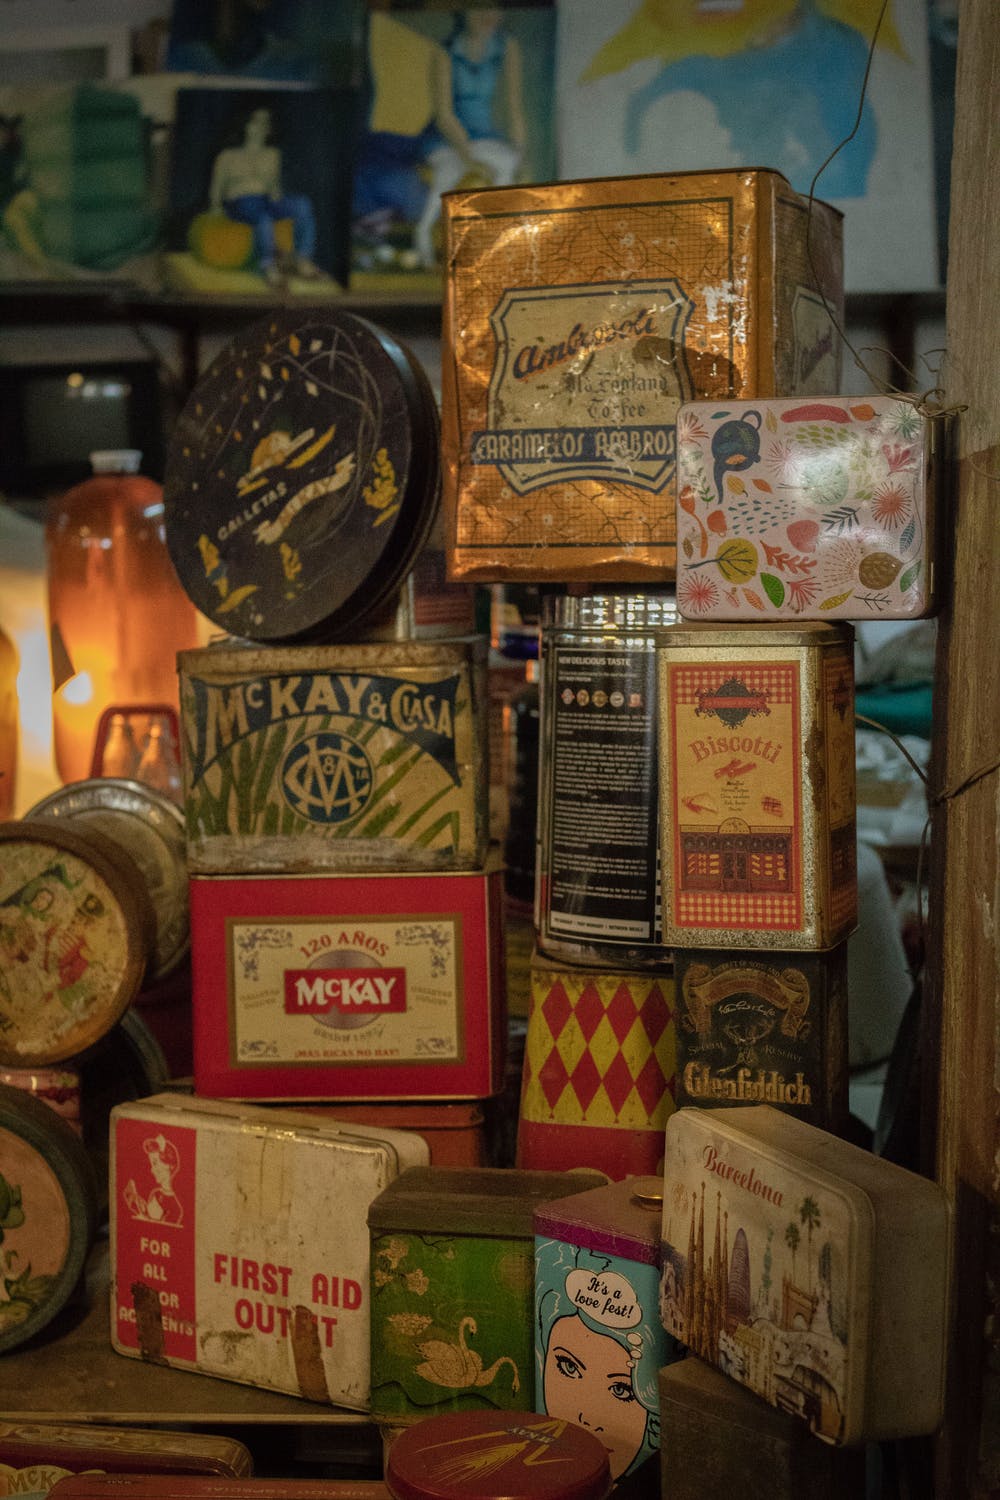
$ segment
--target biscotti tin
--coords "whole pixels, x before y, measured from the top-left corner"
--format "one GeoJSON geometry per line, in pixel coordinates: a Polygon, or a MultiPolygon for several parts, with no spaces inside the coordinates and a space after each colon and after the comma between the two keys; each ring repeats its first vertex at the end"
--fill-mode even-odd
{"type": "Polygon", "coordinates": [[[929,1433],[942,1415],[947,1341],[950,1212],[947,1197],[939,1186],[765,1104],[737,1110],[678,1110],[666,1127],[661,1310],[664,1326],[696,1353],[779,1409],[802,1419],[825,1441],[847,1444],[929,1433]]]}
{"type": "Polygon", "coordinates": [[[660,1459],[662,1494],[673,1500],[704,1500],[705,1495],[738,1495],[744,1500],[839,1500],[865,1495],[865,1446],[839,1447],[817,1442],[800,1422],[763,1404],[758,1397],[699,1359],[690,1357],[663,1367],[659,1372],[661,1443],[660,1459]]]}
{"type": "Polygon", "coordinates": [[[661,965],[667,955],[663,946],[658,871],[658,790],[657,753],[659,730],[655,647],[659,632],[677,624],[676,603],[671,591],[544,598],[542,607],[539,782],[535,914],[538,947],[545,955],[577,962],[627,966],[661,965]]]}
{"type": "Polygon", "coordinates": [[[481,1103],[404,1101],[395,1103],[346,1102],[324,1104],[297,1104],[296,1108],[308,1113],[365,1126],[411,1130],[421,1135],[427,1144],[430,1164],[434,1166],[481,1167],[488,1165],[484,1109],[481,1103]]]}
{"type": "Polygon", "coordinates": [[[189,950],[188,896],[183,813],[175,802],[141,782],[105,777],[76,782],[57,790],[34,805],[25,817],[65,819],[85,834],[95,828],[130,854],[141,873],[155,913],[156,931],[145,982],[155,983],[175,970],[189,950]]]}
{"type": "Polygon", "coordinates": [[[811,619],[911,619],[931,614],[936,606],[935,470],[941,461],[941,428],[912,401],[896,397],[824,397],[810,400],[745,398],[742,402],[693,402],[678,414],[678,604],[685,617],[720,620],[811,619]]]}
{"type": "Polygon", "coordinates": [[[634,1473],[659,1446],[657,1371],[681,1350],[663,1328],[658,1314],[660,1225],[664,1185],[661,1177],[633,1177],[627,1182],[614,1183],[539,1206],[535,1209],[535,1321],[536,1410],[578,1423],[597,1433],[608,1450],[613,1480],[634,1473]]]}
{"type": "Polygon", "coordinates": [[[245,1478],[235,1479],[216,1477],[133,1474],[96,1475],[82,1474],[60,1480],[50,1493],[58,1500],[390,1500],[390,1492],[381,1481],[353,1479],[305,1479],[245,1478]]]}
{"type": "Polygon", "coordinates": [[[179,654],[188,863],[192,872],[473,867],[482,862],[487,834],[485,639],[473,637],[456,640],[273,649],[220,645],[179,654]]]}
{"type": "Polygon", "coordinates": [[[676,1098],[678,1106],[722,1107],[767,1102],[817,1126],[836,1132],[846,1124],[848,1105],[847,942],[823,953],[674,950],[677,1056],[676,1098]]]}
{"type": "Polygon", "coordinates": [[[0,1063],[19,1068],[51,1065],[76,1055],[104,1035],[122,1015],[141,985],[153,939],[154,917],[143,879],[129,854],[96,830],[77,831],[54,819],[0,823],[0,1063]]]}
{"type": "Polygon", "coordinates": [[[661,1163],[664,1125],[673,1109],[676,1080],[676,1037],[674,979],[668,966],[658,972],[597,969],[549,961],[535,953],[531,965],[531,1001],[521,1085],[516,1158],[522,1168],[565,1170],[584,1166],[600,1170],[614,1180],[656,1171],[661,1163]]]}
{"type": "Polygon", "coordinates": [[[505,1025],[502,926],[502,872],[494,858],[480,871],[271,877],[196,877],[191,882],[195,1081],[200,1093],[233,1097],[277,1099],[476,1099],[496,1094],[503,1082],[505,1025]]]}
{"type": "Polygon", "coordinates": [[[726,627],[696,624],[675,627],[658,641],[664,938],[673,946],[727,948],[826,949],[846,937],[854,928],[857,914],[853,643],[851,626],[810,623],[726,627]]]}
{"type": "Polygon", "coordinates": [[[48,1325],[70,1300],[80,1279],[97,1221],[97,1185],[92,1166],[76,1133],[51,1108],[21,1089],[0,1085],[0,1268],[5,1293],[0,1303],[0,1354],[18,1346],[48,1325]]]}
{"type": "Polygon", "coordinates": [[[439,480],[436,410],[428,379],[412,354],[383,330],[347,311],[277,313],[240,336],[220,354],[195,388],[179,418],[171,442],[164,488],[166,538],[177,573],[193,601],[206,616],[231,634],[256,641],[330,640],[358,633],[397,588],[429,535],[437,504],[439,480]]]}
{"type": "Polygon", "coordinates": [[[400,1435],[389,1450],[385,1481],[394,1500],[467,1500],[472,1494],[483,1500],[605,1500],[611,1489],[608,1457],[600,1438],[577,1424],[536,1415],[478,1411],[441,1414],[400,1435]]]}
{"type": "Polygon", "coordinates": [[[697,397],[731,400],[837,388],[840,350],[830,313],[842,316],[841,218],[833,208],[797,195],[777,172],[736,169],[459,191],[444,196],[448,267],[443,334],[442,443],[445,515],[451,575],[461,579],[650,582],[672,577],[675,560],[675,421],[681,402],[697,397]]]}
{"type": "Polygon", "coordinates": [[[380,1423],[403,1427],[437,1412],[491,1409],[531,1411],[533,1405],[532,1300],[533,1275],[532,1215],[536,1204],[598,1184],[600,1176],[493,1169],[468,1170],[428,1167],[404,1172],[371,1203],[368,1216],[371,1237],[372,1415],[380,1423]]]}
{"type": "Polygon", "coordinates": [[[369,1400],[368,1205],[403,1168],[427,1162],[427,1145],[417,1134],[337,1125],[310,1116],[163,1093],[113,1110],[111,1131],[111,1340],[119,1353],[363,1411],[369,1400]]]}
{"type": "Polygon", "coordinates": [[[252,1472],[252,1456],[244,1444],[232,1438],[187,1431],[177,1432],[117,1426],[17,1421],[0,1421],[0,1483],[6,1473],[10,1494],[22,1493],[18,1482],[11,1482],[14,1475],[31,1490],[48,1487],[70,1474],[123,1473],[232,1476],[249,1476],[252,1472]],[[38,1483],[28,1483],[28,1469],[34,1474],[38,1483]]]}

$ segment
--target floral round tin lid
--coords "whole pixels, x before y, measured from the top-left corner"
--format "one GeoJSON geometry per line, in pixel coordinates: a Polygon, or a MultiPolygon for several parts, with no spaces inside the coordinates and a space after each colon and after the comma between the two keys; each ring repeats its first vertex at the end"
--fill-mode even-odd
{"type": "Polygon", "coordinates": [[[97,1196],[93,1168],[77,1135],[49,1106],[18,1088],[0,1084],[0,1268],[6,1295],[0,1303],[0,1354],[28,1340],[56,1316],[76,1288],[96,1226],[97,1196]]]}
{"type": "Polygon", "coordinates": [[[163,979],[177,967],[190,948],[188,885],[183,811],[167,797],[140,782],[127,779],[98,777],[68,784],[39,801],[24,815],[28,818],[71,820],[74,827],[86,834],[96,829],[121,847],[133,858],[142,876],[154,910],[156,929],[147,977],[150,983],[163,979]]]}
{"type": "Polygon", "coordinates": [[[196,386],[181,415],[172,440],[164,488],[166,540],[179,577],[198,608],[229,634],[260,642],[331,641],[359,631],[397,589],[429,535],[439,494],[438,421],[429,381],[413,355],[384,331],[350,312],[277,313],[231,343],[196,386]]]}
{"type": "Polygon", "coordinates": [[[56,820],[24,820],[0,824],[0,1064],[21,1068],[51,1065],[79,1054],[113,1027],[140,988],[154,934],[153,910],[136,864],[122,848],[93,829],[83,834],[56,820]]]}
{"type": "Polygon", "coordinates": [[[541,1414],[524,1412],[470,1411],[438,1414],[403,1431],[389,1447],[385,1479],[394,1500],[464,1500],[473,1495],[482,1500],[603,1500],[611,1488],[608,1452],[596,1435],[573,1423],[541,1414]]]}

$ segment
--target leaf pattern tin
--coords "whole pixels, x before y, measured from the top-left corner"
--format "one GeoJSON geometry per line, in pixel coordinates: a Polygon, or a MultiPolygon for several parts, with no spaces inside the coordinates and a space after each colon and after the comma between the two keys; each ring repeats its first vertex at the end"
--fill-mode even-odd
{"type": "Polygon", "coordinates": [[[360,629],[401,582],[429,534],[437,502],[439,477],[435,404],[427,378],[409,350],[361,317],[339,310],[322,313],[278,313],[239,337],[220,355],[196,387],[178,421],[171,443],[164,488],[166,536],[175,567],[191,598],[208,617],[231,634],[258,641],[331,640],[360,629]]]}
{"type": "Polygon", "coordinates": [[[485,641],[477,636],[451,640],[275,649],[219,645],[179,654],[188,867],[194,872],[475,867],[483,860],[487,833],[485,641]]]}
{"type": "Polygon", "coordinates": [[[678,604],[684,617],[716,620],[917,618],[932,613],[936,606],[935,460],[943,439],[935,439],[935,423],[910,400],[890,396],[690,402],[678,413],[678,604]]]}
{"type": "Polygon", "coordinates": [[[948,1312],[949,1207],[941,1187],[765,1104],[737,1110],[678,1110],[666,1130],[660,1310],[665,1328],[698,1355],[779,1409],[801,1419],[826,1442],[849,1444],[931,1432],[942,1416],[948,1312]]]}
{"type": "Polygon", "coordinates": [[[853,644],[851,626],[830,624],[713,626],[701,623],[675,627],[658,640],[661,815],[664,940],[675,947],[826,949],[853,931],[857,912],[853,644]]]}

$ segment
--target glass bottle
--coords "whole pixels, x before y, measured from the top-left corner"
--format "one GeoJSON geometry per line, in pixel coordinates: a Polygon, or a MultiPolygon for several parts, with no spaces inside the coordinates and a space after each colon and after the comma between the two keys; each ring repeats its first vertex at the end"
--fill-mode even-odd
{"type": "Polygon", "coordinates": [[[171,735],[165,720],[162,716],[154,716],[150,722],[146,742],[135,772],[135,778],[177,802],[182,801],[182,785],[181,772],[171,735]]]}
{"type": "Polygon", "coordinates": [[[99,770],[100,776],[130,779],[135,777],[140,756],[130,722],[124,713],[115,713],[111,718],[99,770]]]}
{"type": "Polygon", "coordinates": [[[19,728],[18,697],[17,693],[18,653],[11,639],[0,626],[0,821],[13,817],[16,790],[19,728]]]}
{"type": "Polygon", "coordinates": [[[137,472],[141,455],[131,449],[90,455],[96,474],[51,503],[46,519],[50,630],[53,640],[53,665],[63,664],[54,681],[54,736],[56,767],[63,782],[89,777],[97,725],[104,708],[146,703],[178,704],[176,652],[198,644],[197,611],[178,581],[166,547],[161,486],[137,472]]]}

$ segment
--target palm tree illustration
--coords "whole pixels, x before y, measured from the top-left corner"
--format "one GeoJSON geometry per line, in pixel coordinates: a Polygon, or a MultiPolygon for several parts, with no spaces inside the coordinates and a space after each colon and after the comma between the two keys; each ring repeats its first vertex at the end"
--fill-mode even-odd
{"type": "Polygon", "coordinates": [[[800,1242],[800,1232],[797,1224],[792,1220],[788,1225],[785,1232],[785,1240],[792,1252],[793,1269],[792,1282],[796,1285],[796,1263],[795,1259],[797,1250],[800,1242]]]}
{"type": "Polygon", "coordinates": [[[813,1197],[807,1196],[799,1207],[799,1214],[801,1221],[807,1226],[807,1248],[809,1283],[809,1294],[812,1295],[812,1259],[811,1246],[813,1229],[819,1226],[821,1218],[819,1205],[813,1197]]]}

